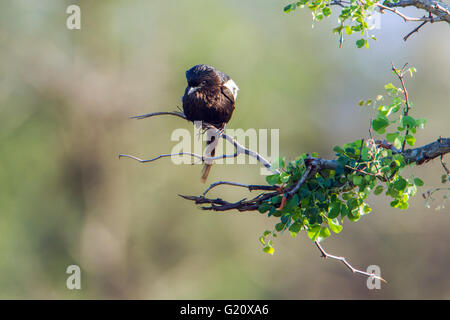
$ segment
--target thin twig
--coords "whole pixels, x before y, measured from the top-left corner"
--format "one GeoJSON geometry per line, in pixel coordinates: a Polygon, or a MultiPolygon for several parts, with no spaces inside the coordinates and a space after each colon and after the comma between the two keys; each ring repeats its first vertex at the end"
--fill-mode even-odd
{"type": "Polygon", "coordinates": [[[179,152],[181,153],[171,154],[162,154],[154,158],[150,159],[141,159],[137,157],[131,155],[123,154],[119,154],[119,159],[122,157],[126,157],[138,161],[142,163],[152,162],[161,158],[176,156],[188,155],[193,157],[198,158],[203,161],[203,157],[199,155],[193,153],[185,152],[179,152]]]}
{"type": "Polygon", "coordinates": [[[354,171],[357,172],[361,173],[365,175],[373,176],[379,178],[383,181],[385,181],[385,177],[382,175],[378,173],[377,174],[365,171],[360,169],[354,168],[348,165],[345,165],[345,167],[354,171]]]}
{"type": "Polygon", "coordinates": [[[207,161],[211,161],[228,158],[236,157],[238,155],[234,154],[230,155],[231,154],[224,154],[219,156],[211,157],[207,157],[193,153],[189,152],[178,152],[180,153],[166,154],[162,154],[150,159],[141,159],[137,157],[131,155],[123,154],[119,154],[119,158],[124,157],[130,158],[138,161],[142,163],[152,162],[162,158],[168,157],[179,156],[183,156],[185,155],[193,157],[199,159],[202,163],[207,161]]]}
{"type": "MultiPolygon", "coordinates": [[[[225,140],[232,144],[235,148],[236,152],[233,154],[224,154],[220,156],[212,157],[206,157],[188,152],[183,152],[176,154],[164,154],[148,160],[143,160],[131,155],[120,154],[119,157],[128,157],[136,160],[143,163],[147,162],[151,162],[161,158],[166,157],[178,155],[189,155],[200,159],[204,162],[205,161],[211,161],[228,158],[234,158],[241,154],[245,154],[256,159],[259,162],[267,169],[273,173],[277,173],[281,172],[277,169],[272,169],[270,162],[258,153],[245,147],[242,145],[232,137],[225,134],[226,133],[221,133],[221,137],[225,140]]],[[[185,114],[182,112],[173,111],[175,112],[155,112],[129,117],[132,119],[142,119],[162,115],[169,115],[179,117],[183,119],[187,120],[185,114]]],[[[208,124],[205,124],[205,127],[212,127],[208,124]]]]}
{"type": "Polygon", "coordinates": [[[440,157],[441,165],[443,166],[445,173],[446,171],[447,176],[450,176],[450,172],[444,161],[444,155],[441,155],[440,157]]]}
{"type": "Polygon", "coordinates": [[[276,190],[280,187],[276,186],[264,185],[253,185],[224,181],[213,182],[202,194],[204,196],[212,189],[220,185],[228,185],[241,187],[249,189],[249,191],[258,190],[276,190]]]}
{"type": "Polygon", "coordinates": [[[441,21],[441,19],[432,18],[424,17],[421,18],[411,17],[405,15],[401,12],[398,9],[389,7],[379,3],[374,3],[374,6],[379,7],[380,9],[389,11],[394,13],[401,17],[405,22],[410,21],[426,21],[430,22],[432,21],[434,22],[441,21]]]}
{"type": "Polygon", "coordinates": [[[157,112],[149,113],[135,116],[131,116],[128,118],[133,119],[138,119],[138,120],[150,117],[162,115],[170,115],[179,117],[186,120],[186,116],[181,112],[173,111],[175,112],[157,112]]]}
{"type": "MultiPolygon", "coordinates": [[[[408,116],[409,111],[411,107],[410,106],[408,95],[404,82],[404,71],[407,65],[407,64],[404,65],[401,71],[394,67],[393,63],[392,65],[392,69],[396,74],[400,80],[405,99],[406,108],[404,112],[404,116],[408,116]]],[[[403,152],[405,150],[406,144],[406,137],[408,136],[409,132],[409,125],[407,125],[405,135],[404,141],[403,142],[401,151],[403,152]]]]}
{"type": "Polygon", "coordinates": [[[428,21],[423,21],[425,22],[422,22],[419,26],[414,29],[403,38],[404,41],[407,41],[410,36],[416,32],[418,32],[424,25],[428,23],[428,21]]]}
{"type": "Polygon", "coordinates": [[[290,195],[292,195],[296,193],[297,191],[309,177],[311,173],[312,169],[312,165],[311,165],[306,168],[305,172],[302,177],[298,182],[296,186],[292,190],[287,193],[290,195]]]}
{"type": "Polygon", "coordinates": [[[341,261],[342,263],[354,273],[358,273],[366,276],[370,278],[371,277],[378,279],[386,283],[388,282],[376,274],[365,272],[355,268],[346,261],[345,257],[342,257],[329,254],[325,251],[318,241],[315,241],[316,246],[317,246],[321,253],[323,258],[329,258],[341,261]]]}

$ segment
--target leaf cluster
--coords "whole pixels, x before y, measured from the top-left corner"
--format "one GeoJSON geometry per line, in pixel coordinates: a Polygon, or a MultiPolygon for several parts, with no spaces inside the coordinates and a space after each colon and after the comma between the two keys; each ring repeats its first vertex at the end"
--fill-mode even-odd
{"type": "Polygon", "coordinates": [[[357,222],[363,216],[373,211],[366,200],[371,193],[376,196],[383,193],[391,199],[390,206],[404,210],[408,209],[408,200],[417,193],[417,188],[425,185],[421,179],[413,176],[405,177],[401,172],[409,165],[405,161],[400,149],[404,141],[413,147],[417,130],[425,125],[425,119],[416,119],[406,114],[407,107],[403,90],[390,83],[385,86],[386,98],[379,94],[374,100],[360,101],[359,106],[372,106],[376,111],[376,117],[372,122],[372,129],[390,144],[377,143],[373,138],[357,140],[334,148],[337,164],[336,169],[319,170],[306,180],[294,194],[287,191],[293,189],[307,171],[308,160],[318,157],[318,154],[304,155],[288,163],[283,157],[276,160],[271,167],[281,172],[265,177],[269,185],[280,187],[281,192],[261,204],[258,209],[260,213],[278,219],[273,231],[266,231],[260,239],[264,245],[264,251],[273,254],[274,250],[272,241],[266,243],[265,239],[269,234],[273,236],[286,230],[295,238],[303,229],[312,241],[320,241],[328,237],[333,233],[340,233],[346,220],[357,222]],[[389,103],[382,104],[387,99],[389,103]]]}
{"type": "Polygon", "coordinates": [[[332,12],[332,6],[338,5],[340,9],[338,20],[338,25],[333,29],[333,33],[338,34],[342,43],[344,36],[355,34],[357,34],[361,37],[354,42],[358,48],[369,48],[369,39],[378,40],[368,32],[375,27],[375,1],[367,0],[363,1],[359,0],[303,0],[290,3],[284,7],[284,12],[288,13],[292,12],[298,8],[302,8],[306,7],[312,12],[313,21],[321,21],[323,18],[331,16],[332,12]]]}

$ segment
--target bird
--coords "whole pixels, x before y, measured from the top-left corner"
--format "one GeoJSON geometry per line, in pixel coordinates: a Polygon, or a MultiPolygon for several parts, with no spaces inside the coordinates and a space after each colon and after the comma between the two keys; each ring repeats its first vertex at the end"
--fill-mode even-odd
{"type": "MultiPolygon", "coordinates": [[[[226,74],[209,65],[204,64],[200,64],[194,66],[186,71],[187,86],[182,99],[183,112],[187,120],[192,122],[201,121],[203,125],[203,129],[207,129],[207,124],[214,126],[217,130],[207,130],[206,145],[206,155],[214,157],[218,139],[224,130],[226,125],[230,120],[234,111],[239,88],[233,80],[226,74]]],[[[212,165],[212,161],[206,161],[202,171],[201,181],[205,183],[212,165]]]]}

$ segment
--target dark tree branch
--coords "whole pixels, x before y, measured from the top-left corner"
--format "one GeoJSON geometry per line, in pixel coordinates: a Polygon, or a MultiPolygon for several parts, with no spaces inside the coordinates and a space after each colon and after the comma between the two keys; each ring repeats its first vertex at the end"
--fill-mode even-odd
{"type": "MultiPolygon", "coordinates": [[[[232,203],[219,198],[215,199],[208,199],[203,196],[181,196],[186,199],[193,201],[197,204],[211,204],[207,206],[200,207],[204,210],[223,211],[233,210],[246,211],[252,211],[257,210],[260,205],[265,201],[280,193],[279,191],[270,193],[264,193],[250,200],[245,199],[232,203]]],[[[413,164],[420,165],[431,160],[444,155],[450,152],[450,138],[440,138],[437,140],[424,146],[403,151],[391,148],[394,154],[399,154],[403,155],[404,159],[407,164],[413,164]]],[[[319,158],[306,158],[305,161],[306,170],[301,179],[294,185],[286,188],[287,195],[293,195],[304,182],[311,176],[311,172],[319,172],[325,170],[336,170],[340,165],[336,160],[332,160],[319,158]]],[[[242,186],[237,183],[226,183],[230,185],[234,185],[242,186]]],[[[368,174],[366,171],[361,173],[368,174]]]]}
{"type": "Polygon", "coordinates": [[[265,185],[251,185],[233,182],[223,181],[220,181],[213,183],[203,192],[203,196],[204,196],[212,189],[219,185],[228,185],[237,186],[241,187],[246,188],[250,191],[257,190],[276,190],[280,187],[275,186],[265,185]]]}
{"type": "Polygon", "coordinates": [[[435,21],[445,21],[450,24],[450,6],[445,3],[440,1],[430,0],[400,0],[396,3],[392,2],[388,2],[384,5],[389,8],[406,7],[415,7],[419,9],[422,9],[436,16],[435,21]]]}
{"type": "Polygon", "coordinates": [[[436,141],[421,147],[406,150],[401,153],[408,164],[413,164],[420,165],[431,160],[446,154],[450,152],[450,138],[440,138],[436,140],[436,141]]]}
{"type": "Polygon", "coordinates": [[[420,30],[424,25],[428,23],[428,21],[423,21],[425,22],[422,22],[419,26],[414,29],[403,38],[404,41],[407,41],[409,37],[420,30]]]}

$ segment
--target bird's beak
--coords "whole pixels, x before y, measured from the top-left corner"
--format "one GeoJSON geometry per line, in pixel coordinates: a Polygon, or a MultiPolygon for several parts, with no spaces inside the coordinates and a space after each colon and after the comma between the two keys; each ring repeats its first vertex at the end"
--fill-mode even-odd
{"type": "Polygon", "coordinates": [[[188,94],[189,95],[193,93],[201,87],[189,87],[188,94]]]}

